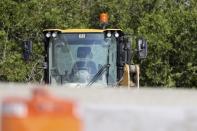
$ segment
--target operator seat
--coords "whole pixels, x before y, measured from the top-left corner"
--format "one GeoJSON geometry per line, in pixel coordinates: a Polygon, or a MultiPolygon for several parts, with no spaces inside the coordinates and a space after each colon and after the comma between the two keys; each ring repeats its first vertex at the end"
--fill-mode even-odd
{"type": "Polygon", "coordinates": [[[92,56],[93,58],[92,54],[91,49],[90,47],[78,47],[77,52],[77,56],[78,62],[77,60],[73,66],[71,73],[71,79],[72,79],[74,75],[78,75],[76,74],[81,71],[85,71],[91,76],[95,75],[97,72],[97,67],[95,63],[95,62],[92,61],[92,56]]]}

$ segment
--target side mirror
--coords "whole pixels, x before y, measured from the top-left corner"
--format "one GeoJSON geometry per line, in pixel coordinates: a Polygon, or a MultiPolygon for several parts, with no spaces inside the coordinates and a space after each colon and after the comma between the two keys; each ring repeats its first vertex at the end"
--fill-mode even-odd
{"type": "Polygon", "coordinates": [[[137,41],[137,47],[138,57],[139,59],[143,59],[147,57],[147,47],[148,49],[147,45],[148,47],[147,42],[144,38],[139,38],[137,41]]]}
{"type": "Polygon", "coordinates": [[[23,48],[23,58],[25,61],[29,61],[31,57],[32,53],[32,41],[23,41],[23,46],[22,44],[23,48]]]}

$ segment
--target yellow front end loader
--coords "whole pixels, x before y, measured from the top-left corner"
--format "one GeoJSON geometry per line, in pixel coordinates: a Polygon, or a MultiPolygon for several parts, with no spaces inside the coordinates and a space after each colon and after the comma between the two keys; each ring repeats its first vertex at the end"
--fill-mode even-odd
{"type": "Polygon", "coordinates": [[[72,86],[85,86],[98,85],[114,86],[139,87],[139,66],[132,64],[132,58],[133,52],[137,52],[139,58],[146,58],[147,54],[147,43],[145,39],[141,38],[137,40],[137,49],[132,52],[131,45],[132,44],[129,40],[128,36],[120,29],[105,29],[108,22],[108,17],[106,13],[102,13],[100,17],[103,29],[46,29],[43,31],[44,37],[45,52],[44,69],[44,79],[45,83],[52,84],[58,84],[72,86]]]}

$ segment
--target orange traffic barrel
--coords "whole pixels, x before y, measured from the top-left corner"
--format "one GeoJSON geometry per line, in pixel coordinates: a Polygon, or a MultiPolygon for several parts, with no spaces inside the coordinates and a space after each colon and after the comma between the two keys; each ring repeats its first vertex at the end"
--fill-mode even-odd
{"type": "Polygon", "coordinates": [[[16,97],[10,97],[3,100],[2,105],[2,131],[81,131],[81,122],[79,118],[74,114],[75,104],[73,101],[65,100],[54,97],[49,94],[46,90],[37,88],[38,89],[33,90],[33,95],[31,99],[20,98],[16,97]]]}

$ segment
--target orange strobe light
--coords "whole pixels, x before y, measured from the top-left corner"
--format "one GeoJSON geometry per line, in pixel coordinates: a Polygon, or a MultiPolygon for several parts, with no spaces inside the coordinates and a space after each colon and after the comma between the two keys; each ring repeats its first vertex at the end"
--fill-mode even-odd
{"type": "Polygon", "coordinates": [[[31,99],[27,99],[15,97],[10,97],[4,100],[2,104],[2,131],[81,131],[81,125],[80,121],[77,116],[75,116],[73,111],[75,107],[73,102],[71,101],[63,100],[52,96],[47,93],[46,90],[41,89],[37,89],[33,91],[33,96],[31,99]]]}
{"type": "Polygon", "coordinates": [[[109,19],[108,13],[101,13],[100,16],[100,22],[103,24],[107,24],[108,23],[108,19],[109,19]]]}

